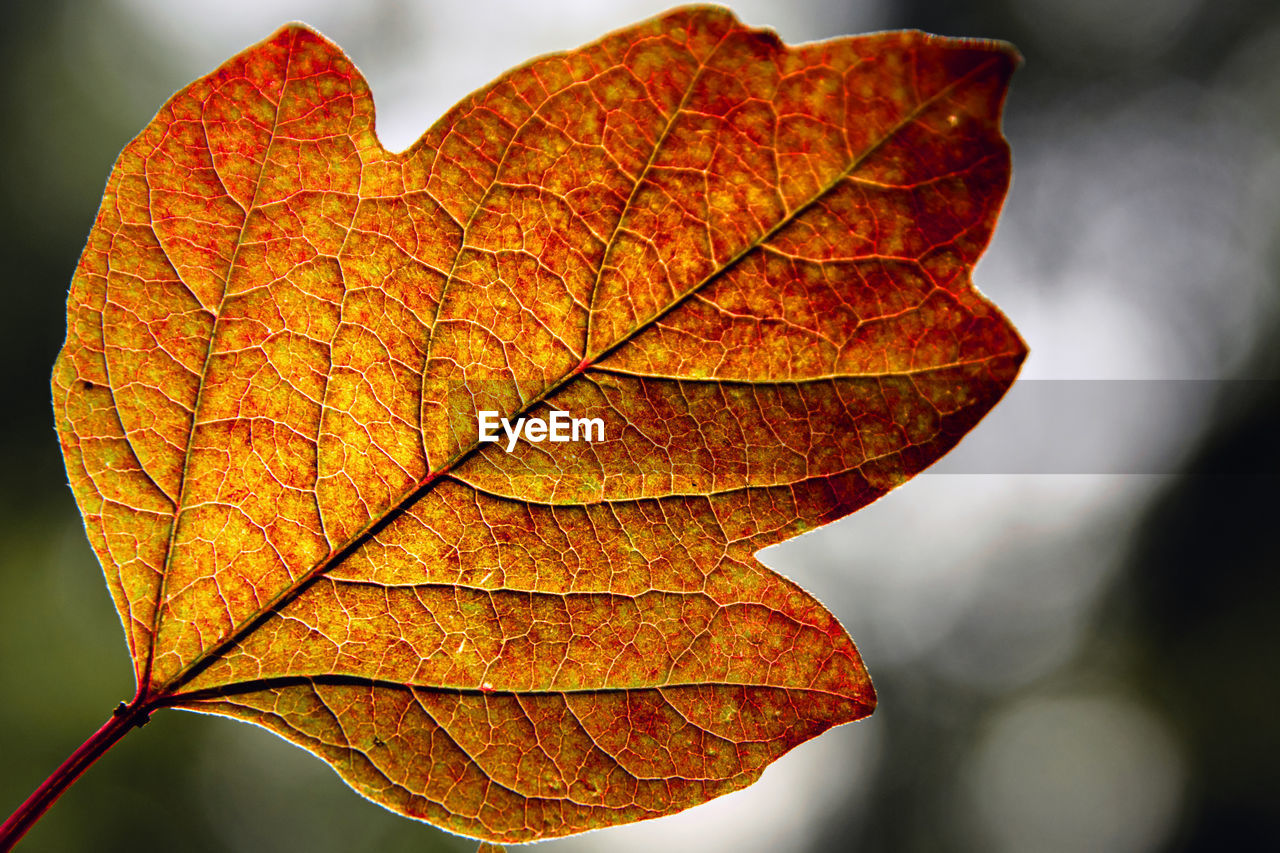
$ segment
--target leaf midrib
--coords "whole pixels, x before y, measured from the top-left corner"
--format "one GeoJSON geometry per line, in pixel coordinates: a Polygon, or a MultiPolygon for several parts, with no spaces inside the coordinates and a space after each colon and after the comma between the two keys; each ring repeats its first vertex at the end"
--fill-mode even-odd
{"type": "MultiPolygon", "coordinates": [[[[181,698],[180,689],[299,595],[317,578],[344,561],[413,506],[444,477],[467,486],[450,473],[478,450],[480,443],[474,442],[459,449],[437,469],[429,472],[379,517],[370,521],[350,538],[234,627],[225,637],[175,673],[167,682],[159,686],[151,695],[173,701],[181,698]]],[[[588,353],[574,369],[561,377],[513,413],[516,418],[530,411],[605,358],[611,355],[714,280],[728,273],[748,256],[777,235],[836,188],[904,129],[929,109],[1000,61],[999,56],[995,55],[922,101],[887,131],[834,178],[775,224],[703,278],[690,286],[614,342],[594,353],[588,353]]],[[[157,622],[163,605],[163,586],[167,573],[171,550],[166,556],[161,598],[157,602],[157,622]]],[[[154,635],[146,671],[149,677],[156,636],[154,635]]],[[[606,258],[613,245],[612,241],[605,249],[606,258]]],[[[175,530],[177,516],[180,506],[175,508],[175,530]]],[[[614,229],[614,240],[621,230],[614,229]]],[[[626,208],[618,220],[625,219],[626,208]]]]}

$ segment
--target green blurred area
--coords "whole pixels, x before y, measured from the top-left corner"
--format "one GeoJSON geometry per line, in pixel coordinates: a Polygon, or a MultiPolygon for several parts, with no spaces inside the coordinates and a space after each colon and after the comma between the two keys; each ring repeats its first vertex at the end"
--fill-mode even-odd
{"type": "MultiPolygon", "coordinates": [[[[810,840],[814,849],[882,851],[984,849],[950,796],[959,767],[994,712],[1031,690],[1073,689],[1101,671],[1155,712],[1175,739],[1185,781],[1172,828],[1143,849],[1182,851],[1273,848],[1280,845],[1280,548],[1275,532],[1280,400],[1271,381],[1227,407],[1150,506],[1141,507],[1125,562],[1091,617],[1090,638],[1068,663],[1041,682],[998,690],[947,681],[913,669],[871,665],[881,697],[882,751],[863,802],[833,816],[810,840]]],[[[47,378],[64,333],[66,289],[115,156],[180,82],[166,71],[173,55],[138,32],[127,12],[96,5],[88,27],[84,4],[10,2],[0,40],[4,132],[0,136],[0,224],[5,278],[0,347],[7,396],[0,432],[0,810],[7,814],[132,692],[132,676],[119,625],[66,484],[52,424],[47,378]],[[128,45],[104,56],[102,45],[128,45]]],[[[49,813],[19,849],[34,851],[121,850],[464,850],[473,845],[387,813],[350,792],[325,765],[267,734],[224,719],[164,711],[106,756],[49,813]]],[[[1259,0],[1181,1],[1177,26],[1153,49],[1134,14],[1117,7],[1111,36],[1102,39],[1049,1],[986,0],[941,4],[912,0],[885,12],[886,23],[948,34],[1005,38],[1022,48],[1028,62],[1017,78],[1008,121],[1017,161],[1019,133],[1042,133],[1049,106],[1073,98],[1099,109],[1167,81],[1198,84],[1251,62],[1280,67],[1280,37],[1259,61],[1258,33],[1280,33],[1280,8],[1259,0]]],[[[1280,137],[1280,76],[1261,76],[1234,95],[1265,132],[1280,137]]],[[[1280,374],[1280,326],[1273,315],[1241,374],[1274,379],[1280,374]]],[[[1269,286],[1280,289],[1280,225],[1270,222],[1269,286]]],[[[827,3],[831,35],[858,17],[837,3],[827,3]]],[[[1158,23],[1163,5],[1148,1],[1135,6],[1158,23]]],[[[1015,170],[1015,182],[1034,181],[1033,174],[1015,170]]],[[[1047,244],[1072,234],[1045,234],[1047,244]]]]}

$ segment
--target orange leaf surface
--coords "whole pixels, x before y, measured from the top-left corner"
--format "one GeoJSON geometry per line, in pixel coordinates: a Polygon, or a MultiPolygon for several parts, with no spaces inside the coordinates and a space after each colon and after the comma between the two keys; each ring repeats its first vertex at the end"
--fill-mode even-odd
{"type": "Polygon", "coordinates": [[[676,10],[574,51],[531,61],[462,101],[403,154],[381,148],[367,84],[340,49],[301,25],[288,26],[175,95],[118,159],[69,294],[68,336],[52,381],[58,427],[72,487],[124,626],[139,685],[135,708],[177,707],[254,721],[320,756],[360,793],[394,810],[483,840],[520,842],[668,814],[748,784],[791,746],[873,710],[875,692],[849,635],[816,599],[755,560],[756,550],[855,511],[936,460],[985,414],[1013,380],[1025,350],[1010,324],[972,288],[969,272],[989,238],[1010,177],[998,114],[1017,56],[1005,45],[895,32],[790,47],[710,6],[676,10]],[[478,442],[480,413],[548,418],[554,410],[603,421],[602,440],[478,442]]]}

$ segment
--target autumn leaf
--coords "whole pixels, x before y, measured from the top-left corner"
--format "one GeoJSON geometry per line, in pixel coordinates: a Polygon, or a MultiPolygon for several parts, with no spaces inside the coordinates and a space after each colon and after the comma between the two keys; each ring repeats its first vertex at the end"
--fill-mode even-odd
{"type": "Polygon", "coordinates": [[[69,478],[125,629],[139,688],[121,715],[134,725],[162,706],[226,715],[261,725],[323,758],[357,791],[393,810],[481,840],[516,843],[669,814],[746,785],[795,744],[872,712],[875,692],[849,635],[817,600],[755,560],[757,550],[853,512],[935,461],[984,415],[1011,383],[1026,351],[1010,324],[971,287],[970,271],[989,238],[1010,177],[998,114],[1017,57],[1009,46],[898,31],[791,47],[713,7],[687,7],[516,69],[458,104],[403,154],[381,148],[367,84],[339,49],[302,25],[290,25],[175,95],[118,159],[69,293],[67,341],[54,370],[54,405],[69,478]],[[556,411],[602,428],[569,441],[479,441],[482,421],[554,421],[556,411]]]}

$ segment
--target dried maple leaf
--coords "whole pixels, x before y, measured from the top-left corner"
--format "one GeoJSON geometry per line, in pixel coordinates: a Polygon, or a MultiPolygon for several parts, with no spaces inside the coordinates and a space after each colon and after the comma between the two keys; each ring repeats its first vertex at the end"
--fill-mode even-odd
{"type": "Polygon", "coordinates": [[[137,695],[89,742],[103,749],[162,706],[222,714],[261,724],[326,760],[357,791],[391,809],[482,840],[522,842],[668,814],[749,784],[779,755],[829,727],[871,713],[875,693],[851,639],[819,602],[754,559],[758,549],[853,512],[939,458],[995,403],[1014,378],[1025,349],[1008,322],[973,290],[968,274],[990,236],[1010,175],[998,114],[1017,55],[1005,45],[895,32],[791,47],[713,7],[685,8],[514,70],[460,103],[401,155],[379,146],[367,84],[339,49],[302,25],[290,25],[177,94],[120,156],[70,290],[68,334],[53,380],[58,429],[72,486],[122,620],[137,674],[137,695]],[[480,416],[514,420],[557,412],[602,422],[597,441],[479,443],[480,416]]]}

